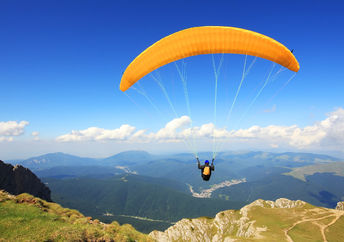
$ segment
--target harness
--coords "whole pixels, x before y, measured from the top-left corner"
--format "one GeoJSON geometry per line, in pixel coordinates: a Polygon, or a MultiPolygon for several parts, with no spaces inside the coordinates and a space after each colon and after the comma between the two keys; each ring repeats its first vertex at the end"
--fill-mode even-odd
{"type": "Polygon", "coordinates": [[[210,166],[206,166],[205,168],[204,166],[203,175],[210,175],[210,166]]]}

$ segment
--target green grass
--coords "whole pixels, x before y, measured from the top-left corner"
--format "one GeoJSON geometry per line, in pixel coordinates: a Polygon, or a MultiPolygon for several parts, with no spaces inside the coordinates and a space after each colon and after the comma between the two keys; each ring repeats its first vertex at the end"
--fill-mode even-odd
{"type": "Polygon", "coordinates": [[[57,204],[47,202],[43,200],[32,196],[28,194],[22,194],[17,196],[11,196],[7,193],[0,191],[0,240],[17,241],[81,241],[90,240],[95,241],[99,240],[131,241],[137,240],[142,241],[151,241],[147,235],[138,232],[130,225],[124,225],[120,226],[116,221],[111,224],[105,224],[101,223],[97,220],[93,220],[89,217],[84,217],[82,214],[75,210],[64,208],[57,204]]]}
{"type": "Polygon", "coordinates": [[[322,242],[323,240],[320,230],[320,228],[316,225],[310,222],[305,222],[297,225],[291,230],[290,230],[288,234],[294,241],[301,241],[318,242],[316,241],[322,242]]]}
{"type": "Polygon", "coordinates": [[[317,223],[321,225],[325,225],[325,226],[331,223],[335,218],[335,216],[333,216],[320,220],[318,220],[317,223]]]}
{"type": "Polygon", "coordinates": [[[335,242],[339,242],[343,241],[344,235],[344,216],[343,216],[339,218],[336,223],[332,225],[325,229],[325,235],[328,241],[335,242]]]}
{"type": "Polygon", "coordinates": [[[256,220],[255,226],[260,227],[266,227],[269,229],[266,231],[261,233],[265,238],[269,238],[272,241],[277,241],[284,237],[284,230],[291,226],[293,222],[297,221],[297,219],[294,215],[295,213],[295,209],[293,209],[287,213],[285,209],[275,208],[270,208],[254,207],[250,209],[249,216],[252,219],[256,220]]]}

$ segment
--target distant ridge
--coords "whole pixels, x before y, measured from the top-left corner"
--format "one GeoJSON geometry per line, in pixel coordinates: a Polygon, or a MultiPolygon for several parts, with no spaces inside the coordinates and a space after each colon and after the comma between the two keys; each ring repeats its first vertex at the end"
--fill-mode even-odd
{"type": "Polygon", "coordinates": [[[307,166],[295,168],[291,171],[287,173],[285,173],[285,175],[289,175],[306,182],[306,177],[312,175],[316,173],[331,173],[335,175],[344,177],[344,162],[331,162],[333,163],[318,164],[307,166]]]}
{"type": "Polygon", "coordinates": [[[50,196],[51,192],[49,188],[43,184],[39,178],[27,168],[20,165],[12,166],[11,164],[7,164],[0,160],[0,190],[2,189],[14,195],[17,195],[23,193],[28,193],[35,196],[43,199],[47,201],[52,201],[50,196]]]}
{"type": "MultiPolygon", "coordinates": [[[[50,153],[33,157],[23,160],[9,160],[8,163],[15,164],[19,164],[29,168],[32,170],[38,170],[50,168],[58,166],[94,166],[98,165],[102,166],[115,165],[124,165],[124,161],[128,165],[138,165],[143,162],[159,160],[175,159],[181,161],[190,163],[190,162],[195,161],[193,153],[157,154],[151,154],[143,150],[131,150],[129,151],[124,151],[108,157],[102,158],[90,158],[73,155],[60,152],[50,153]]],[[[258,151],[232,152],[219,152],[216,161],[218,163],[224,160],[233,160],[237,161],[250,159],[254,161],[263,159],[267,161],[283,164],[291,164],[294,166],[299,166],[340,161],[344,160],[334,157],[320,154],[287,152],[281,153],[277,153],[258,151]]],[[[208,159],[212,156],[212,152],[200,152],[199,155],[200,160],[208,159]]]]}
{"type": "Polygon", "coordinates": [[[134,150],[130,151],[127,151],[119,153],[109,157],[102,160],[102,163],[108,165],[122,165],[125,161],[125,164],[133,164],[140,163],[140,162],[152,160],[156,158],[155,156],[145,151],[137,150],[138,151],[134,150]]]}
{"type": "Polygon", "coordinates": [[[96,165],[97,161],[97,159],[82,157],[72,155],[63,153],[61,152],[57,152],[55,153],[49,153],[44,155],[33,157],[32,157],[21,162],[20,163],[20,164],[33,170],[38,170],[59,166],[79,166],[96,165]]]}

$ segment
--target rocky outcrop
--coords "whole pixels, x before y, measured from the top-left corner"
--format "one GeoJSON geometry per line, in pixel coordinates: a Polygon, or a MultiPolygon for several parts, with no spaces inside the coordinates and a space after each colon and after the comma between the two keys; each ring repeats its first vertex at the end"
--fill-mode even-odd
{"type": "Polygon", "coordinates": [[[37,176],[28,169],[20,165],[12,166],[11,164],[7,164],[0,160],[0,190],[4,190],[14,195],[17,195],[23,193],[28,193],[32,195],[43,199],[47,201],[51,201],[51,195],[50,197],[51,192],[49,188],[43,184],[37,176]]]}
{"type": "Polygon", "coordinates": [[[269,201],[271,200],[264,201],[266,200],[259,199],[248,205],[243,208],[257,206],[269,208],[298,208],[303,207],[306,203],[306,202],[299,200],[297,200],[295,201],[284,198],[280,198],[275,201],[269,201]]]}
{"type": "Polygon", "coordinates": [[[344,210],[344,202],[338,202],[336,208],[338,210],[344,210]]]}

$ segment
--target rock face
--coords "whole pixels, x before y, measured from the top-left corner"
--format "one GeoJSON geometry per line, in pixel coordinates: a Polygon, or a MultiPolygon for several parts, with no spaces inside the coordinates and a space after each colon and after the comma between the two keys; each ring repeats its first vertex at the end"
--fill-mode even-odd
{"type": "Polygon", "coordinates": [[[344,220],[344,212],[337,209],[344,209],[344,204],[339,202],[336,210],[332,209],[316,207],[299,200],[294,201],[283,198],[274,201],[265,201],[260,199],[238,210],[229,210],[218,213],[214,218],[207,218],[203,217],[194,219],[183,219],[163,232],[157,231],[153,231],[148,235],[158,241],[190,241],[194,242],[201,241],[209,242],[222,241],[254,241],[256,240],[263,241],[267,240],[272,241],[293,241],[290,234],[301,238],[309,236],[320,241],[326,241],[326,235],[330,238],[339,238],[344,235],[344,229],[340,236],[336,230],[325,230],[330,226],[334,227],[342,225],[336,225],[337,221],[344,220]],[[298,226],[303,226],[303,223],[311,223],[309,231],[302,229],[300,230],[298,226]],[[315,235],[314,231],[322,231],[315,235]]]}
{"type": "Polygon", "coordinates": [[[17,195],[23,193],[28,193],[32,195],[43,199],[50,202],[51,198],[50,196],[51,192],[49,188],[43,184],[37,176],[28,169],[22,166],[18,165],[14,166],[7,164],[0,160],[0,190],[4,190],[14,195],[17,195]]]}
{"type": "Polygon", "coordinates": [[[338,202],[336,208],[338,210],[344,210],[344,202],[338,202]]]}

